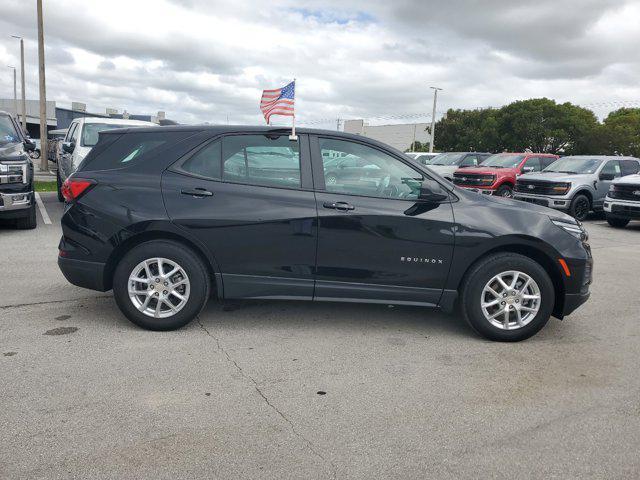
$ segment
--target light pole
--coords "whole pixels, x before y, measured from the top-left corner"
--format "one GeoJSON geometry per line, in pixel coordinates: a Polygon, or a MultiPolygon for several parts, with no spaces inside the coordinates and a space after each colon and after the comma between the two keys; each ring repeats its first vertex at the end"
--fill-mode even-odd
{"type": "Polygon", "coordinates": [[[43,16],[42,0],[37,0],[37,16],[38,38],[39,77],[40,136],[40,149],[41,153],[40,160],[40,170],[44,172],[48,170],[47,139],[46,95],[45,70],[45,60],[43,16]]]}
{"type": "Polygon", "coordinates": [[[22,126],[25,133],[27,133],[26,116],[26,104],[25,81],[24,56],[24,41],[22,37],[14,35],[11,37],[20,40],[21,69],[21,99],[22,103],[21,107],[22,121],[22,126]]]}
{"type": "Polygon", "coordinates": [[[436,87],[429,87],[434,90],[432,117],[430,137],[430,141],[429,152],[432,153],[433,151],[435,136],[435,119],[436,113],[437,95],[438,91],[443,89],[436,87]]]}
{"type": "Polygon", "coordinates": [[[16,74],[16,68],[13,66],[9,66],[7,67],[13,69],[13,73],[14,93],[14,112],[17,118],[18,114],[17,91],[16,74]]]}

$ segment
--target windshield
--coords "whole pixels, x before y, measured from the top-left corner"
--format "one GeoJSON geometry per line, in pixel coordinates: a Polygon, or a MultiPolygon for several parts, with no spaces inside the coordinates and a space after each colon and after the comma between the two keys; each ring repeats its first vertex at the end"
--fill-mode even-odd
{"type": "Polygon", "coordinates": [[[106,130],[121,128],[130,128],[132,125],[111,124],[93,123],[85,123],[82,134],[81,143],[82,146],[91,147],[95,146],[97,144],[99,136],[99,132],[106,130]]]}
{"type": "Polygon", "coordinates": [[[590,174],[595,173],[602,161],[597,159],[573,158],[567,157],[556,161],[542,171],[549,172],[555,172],[573,174],[590,174]]]}
{"type": "Polygon", "coordinates": [[[524,155],[506,154],[497,154],[489,157],[482,163],[482,167],[507,168],[516,168],[521,162],[524,158],[524,155]]]}
{"type": "Polygon", "coordinates": [[[13,123],[9,117],[5,115],[0,115],[0,144],[16,143],[20,142],[20,138],[15,128],[13,123]]]}
{"type": "Polygon", "coordinates": [[[437,156],[432,159],[429,164],[432,165],[448,165],[446,166],[456,165],[460,161],[464,154],[462,153],[445,153],[437,156]]]}

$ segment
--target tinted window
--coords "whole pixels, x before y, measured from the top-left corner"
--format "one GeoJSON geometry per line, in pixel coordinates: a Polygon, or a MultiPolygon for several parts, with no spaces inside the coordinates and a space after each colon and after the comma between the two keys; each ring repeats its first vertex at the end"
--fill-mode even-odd
{"type": "Polygon", "coordinates": [[[376,149],[357,143],[348,141],[320,138],[320,146],[322,153],[326,191],[345,194],[391,198],[408,199],[418,199],[423,178],[419,173],[399,160],[376,149]],[[355,160],[355,167],[349,168],[340,168],[327,161],[327,152],[341,152],[355,160]]]}
{"type": "Polygon", "coordinates": [[[621,160],[620,162],[622,170],[622,175],[624,176],[638,173],[640,170],[640,165],[637,161],[631,160],[621,160]]]}
{"type": "Polygon", "coordinates": [[[233,182],[257,185],[285,187],[293,188],[300,187],[301,180],[299,147],[298,141],[292,141],[286,136],[246,135],[239,135],[235,136],[227,136],[222,139],[222,158],[223,180],[233,182]]]}
{"type": "Polygon", "coordinates": [[[464,159],[460,164],[460,167],[470,167],[477,166],[479,162],[478,161],[478,157],[475,155],[467,155],[464,159]]]}
{"type": "Polygon", "coordinates": [[[221,179],[221,168],[222,140],[216,140],[203,148],[190,157],[181,165],[180,170],[196,175],[214,179],[221,179]]]}
{"type": "Polygon", "coordinates": [[[531,157],[526,160],[524,167],[528,169],[533,169],[531,171],[537,172],[542,170],[542,167],[540,157],[531,157]]]}
{"type": "MultiPolygon", "coordinates": [[[[159,132],[131,133],[119,135],[115,134],[105,135],[98,144],[109,143],[105,148],[100,148],[95,155],[89,154],[83,163],[82,170],[90,166],[92,170],[106,170],[126,167],[144,160],[187,137],[194,133],[187,131],[176,131],[172,132],[158,131],[159,132]]],[[[161,126],[158,130],[162,130],[161,126]]]]}
{"type": "Polygon", "coordinates": [[[612,161],[608,161],[605,165],[601,171],[601,173],[608,174],[613,174],[615,178],[622,176],[621,172],[621,168],[619,162],[616,160],[612,161]]]}

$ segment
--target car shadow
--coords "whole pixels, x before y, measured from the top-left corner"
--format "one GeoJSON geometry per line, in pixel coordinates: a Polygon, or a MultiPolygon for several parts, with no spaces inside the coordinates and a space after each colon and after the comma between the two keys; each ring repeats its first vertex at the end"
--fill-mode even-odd
{"type": "Polygon", "coordinates": [[[476,337],[475,333],[458,314],[448,315],[436,309],[421,307],[378,304],[362,304],[335,302],[285,301],[275,300],[247,300],[222,302],[211,300],[200,315],[199,319],[205,327],[221,325],[227,330],[238,330],[257,329],[267,326],[272,328],[328,330],[333,329],[350,332],[362,331],[364,329],[393,330],[425,336],[436,335],[452,335],[468,337],[476,337]]]}

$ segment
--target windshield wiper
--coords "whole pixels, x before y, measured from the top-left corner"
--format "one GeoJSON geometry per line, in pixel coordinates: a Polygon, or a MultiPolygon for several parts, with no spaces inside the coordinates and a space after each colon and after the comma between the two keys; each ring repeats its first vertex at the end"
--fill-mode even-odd
{"type": "Polygon", "coordinates": [[[578,172],[572,171],[554,171],[557,173],[561,173],[574,174],[578,174],[578,172]]]}

